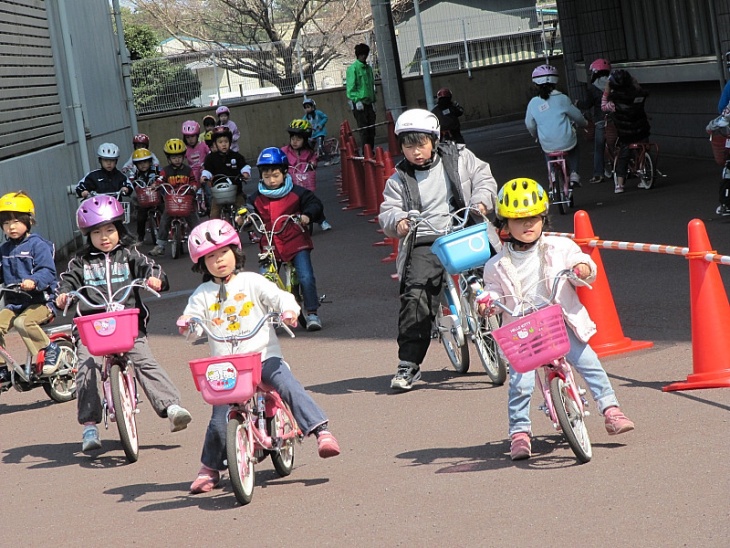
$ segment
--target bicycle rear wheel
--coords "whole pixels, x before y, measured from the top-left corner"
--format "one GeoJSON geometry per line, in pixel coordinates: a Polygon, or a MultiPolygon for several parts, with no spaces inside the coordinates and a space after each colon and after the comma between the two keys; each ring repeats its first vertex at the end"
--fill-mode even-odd
{"type": "Polygon", "coordinates": [[[229,419],[226,440],[227,463],[230,479],[235,496],[240,504],[245,505],[251,502],[255,484],[255,475],[253,457],[253,449],[250,445],[250,439],[248,430],[250,423],[244,424],[241,416],[237,415],[229,419]]]}
{"type": "Polygon", "coordinates": [[[648,189],[652,188],[654,183],[655,178],[655,174],[654,163],[649,153],[647,151],[644,156],[644,160],[643,165],[638,172],[640,178],[643,185],[643,188],[648,189]]]}
{"type": "Polygon", "coordinates": [[[553,192],[555,198],[555,202],[561,215],[565,215],[567,213],[569,200],[565,193],[565,189],[566,179],[564,171],[561,169],[554,168],[553,173],[554,175],[553,192]]]}
{"type": "MultiPolygon", "coordinates": [[[[282,441],[280,447],[270,452],[273,465],[277,473],[281,477],[285,477],[291,474],[294,464],[295,442],[294,436],[282,441]]],[[[267,426],[269,434],[276,441],[293,434],[297,428],[288,415],[283,409],[277,408],[274,416],[267,419],[267,426]]]]}
{"type": "MultiPolygon", "coordinates": [[[[452,313],[450,302],[451,300],[446,294],[451,291],[447,285],[441,295],[439,308],[435,320],[435,324],[438,334],[440,340],[454,369],[459,373],[465,373],[469,370],[470,360],[467,338],[464,335],[461,316],[456,307],[456,314],[452,313]]],[[[458,307],[458,300],[453,306],[458,307]]]]}
{"type": "Polygon", "coordinates": [[[131,463],[138,461],[139,451],[139,444],[136,420],[135,403],[133,393],[130,389],[124,369],[118,363],[111,366],[110,377],[112,399],[114,407],[116,423],[119,433],[122,446],[127,459],[131,463]]]}
{"type": "Polygon", "coordinates": [[[592,457],[592,449],[585,422],[585,416],[580,402],[575,399],[580,397],[577,393],[577,387],[570,385],[557,375],[550,382],[550,393],[558,421],[569,445],[580,463],[588,463],[592,457]]]}

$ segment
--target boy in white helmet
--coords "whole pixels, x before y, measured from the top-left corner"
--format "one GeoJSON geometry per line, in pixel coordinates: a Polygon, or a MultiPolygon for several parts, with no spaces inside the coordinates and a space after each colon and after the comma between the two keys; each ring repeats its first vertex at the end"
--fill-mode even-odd
{"type": "MultiPolygon", "coordinates": [[[[423,222],[412,232],[408,212],[415,209],[436,228],[445,230],[452,221],[451,214],[467,206],[479,209],[483,216],[493,211],[497,193],[497,183],[488,164],[479,159],[463,145],[450,142],[439,143],[440,125],[436,115],[422,108],[405,111],[397,120],[395,130],[404,158],[396,167],[396,172],[386,182],[383,201],[380,207],[379,222],[386,236],[400,239],[397,267],[400,280],[400,307],[398,329],[399,362],[396,373],[391,382],[391,388],[398,390],[410,390],[414,382],[421,377],[420,367],[431,341],[431,326],[439,305],[439,298],[446,274],[444,267],[431,250],[431,245],[440,234],[423,222]]],[[[493,247],[498,248],[500,243],[492,226],[486,226],[493,247]]]]}

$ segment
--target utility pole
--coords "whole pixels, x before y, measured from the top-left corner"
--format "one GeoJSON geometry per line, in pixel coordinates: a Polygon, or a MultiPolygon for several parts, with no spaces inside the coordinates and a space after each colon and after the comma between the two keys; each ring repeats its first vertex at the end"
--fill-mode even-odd
{"type": "Polygon", "coordinates": [[[391,111],[394,120],[406,109],[401,70],[395,35],[395,31],[392,18],[392,12],[390,0],[370,0],[378,55],[378,64],[380,71],[384,104],[386,111],[391,111]]]}

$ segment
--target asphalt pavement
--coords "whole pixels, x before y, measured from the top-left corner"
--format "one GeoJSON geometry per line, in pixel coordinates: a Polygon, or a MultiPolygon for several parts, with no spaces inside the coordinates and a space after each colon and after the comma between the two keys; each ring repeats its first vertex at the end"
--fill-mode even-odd
{"type": "MultiPolygon", "coordinates": [[[[651,349],[602,360],[625,412],[637,423],[635,432],[610,438],[594,405],[588,423],[595,455],[590,463],[579,466],[566,443],[533,403],[534,458],[514,464],[508,458],[506,387],[493,387],[473,351],[470,373],[458,376],[450,367],[443,349],[433,345],[423,366],[423,378],[410,393],[395,393],[388,387],[397,363],[396,329],[398,302],[393,263],[381,262],[391,249],[373,245],[383,239],[372,219],[343,208],[334,183],[339,166],[322,167],[318,173],[318,190],[334,230],[316,233],[313,257],[319,292],[328,296],[320,311],[325,329],[313,334],[298,328],[296,338],[282,340],[285,355],[297,376],[327,413],[343,451],[337,459],[319,460],[312,439],[298,446],[293,474],[279,479],[268,460],[258,465],[253,502],[239,507],[227,480],[210,494],[192,496],[186,492],[195,475],[210,410],[194,388],[186,361],[206,355],[207,345],[186,343],[173,324],[200,278],[191,272],[188,258],[160,260],[171,278],[172,290],[160,300],[147,299],[152,313],[150,345],[183,394],[183,403],[195,417],[187,430],[171,435],[166,420],[156,418],[147,402],[138,417],[141,440],[140,461],[127,465],[113,425],[102,433],[103,449],[93,458],[80,453],[81,428],[75,421],[75,403],[52,404],[42,391],[0,394],[0,492],[6,514],[2,535],[2,545],[79,544],[185,546],[254,543],[263,546],[511,546],[585,544],[593,546],[727,546],[730,532],[727,465],[730,389],[714,389],[667,393],[661,387],[684,378],[693,370],[688,260],[681,257],[624,251],[600,251],[625,336],[655,342],[651,349]]],[[[730,219],[715,216],[720,169],[709,159],[660,156],[659,168],[666,174],[651,190],[638,190],[634,181],[622,195],[614,195],[612,183],[590,184],[590,144],[582,149],[583,187],[575,192],[575,206],[588,212],[596,235],[604,239],[687,246],[687,223],[700,218],[716,251],[730,254],[730,219]]],[[[490,163],[499,183],[520,175],[545,180],[543,158],[520,122],[465,132],[468,147],[490,163]]],[[[552,230],[571,233],[574,217],[552,212],[552,230]]],[[[252,268],[257,255],[254,245],[244,244],[252,268]]],[[[7,339],[13,353],[22,349],[16,334],[7,339]]],[[[727,340],[714,342],[717,354],[726,352],[727,340]]],[[[727,289],[728,267],[719,267],[727,289]]]]}

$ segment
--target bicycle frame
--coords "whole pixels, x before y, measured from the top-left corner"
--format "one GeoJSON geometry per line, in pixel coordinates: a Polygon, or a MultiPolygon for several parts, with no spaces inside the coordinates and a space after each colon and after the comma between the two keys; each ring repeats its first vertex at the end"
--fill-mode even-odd
{"type": "Polygon", "coordinates": [[[549,201],[551,205],[557,205],[561,214],[565,214],[567,207],[572,207],[573,203],[572,194],[572,190],[570,186],[566,158],[567,160],[567,152],[563,151],[546,153],[548,159],[547,164],[549,185],[548,186],[549,201]]]}

